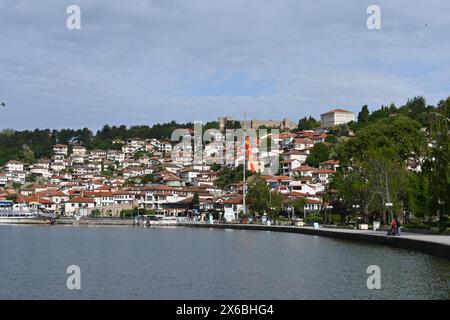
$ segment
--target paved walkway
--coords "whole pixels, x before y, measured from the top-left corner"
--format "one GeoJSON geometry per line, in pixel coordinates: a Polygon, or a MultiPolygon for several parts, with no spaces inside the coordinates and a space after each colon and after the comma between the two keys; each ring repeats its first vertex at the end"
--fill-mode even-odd
{"type": "MultiPolygon", "coordinates": [[[[422,234],[402,232],[400,236],[387,236],[386,231],[359,230],[332,228],[326,228],[328,227],[322,228],[321,226],[320,230],[326,231],[330,231],[346,233],[361,234],[374,235],[382,237],[397,238],[403,238],[422,241],[430,242],[434,243],[438,243],[450,246],[450,235],[438,235],[422,234]]],[[[313,230],[313,227],[299,227],[297,228],[309,229],[313,230]]]]}

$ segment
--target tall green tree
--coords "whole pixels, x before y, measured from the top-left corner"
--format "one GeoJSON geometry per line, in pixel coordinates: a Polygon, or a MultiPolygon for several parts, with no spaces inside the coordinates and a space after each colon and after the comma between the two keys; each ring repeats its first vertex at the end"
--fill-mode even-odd
{"type": "Polygon", "coordinates": [[[358,115],[357,119],[359,124],[364,125],[367,123],[369,116],[370,112],[369,114],[368,106],[366,105],[364,105],[361,110],[358,114],[358,115]]]}
{"type": "Polygon", "coordinates": [[[330,159],[330,151],[328,147],[325,144],[321,143],[316,143],[311,149],[306,161],[308,165],[312,166],[317,167],[320,163],[330,159]]]}
{"type": "Polygon", "coordinates": [[[394,203],[393,211],[399,213],[407,206],[413,207],[418,203],[407,197],[418,188],[417,182],[406,169],[407,161],[419,162],[423,159],[426,149],[426,142],[425,135],[421,132],[419,123],[405,116],[399,116],[383,119],[370,123],[359,131],[356,137],[348,140],[338,146],[338,154],[342,169],[340,173],[336,174],[333,180],[335,187],[347,203],[360,204],[365,216],[371,211],[382,215],[386,224],[388,217],[384,213],[391,210],[386,207],[386,203],[394,203]]]}
{"type": "Polygon", "coordinates": [[[307,200],[303,197],[298,197],[294,199],[293,198],[292,204],[294,211],[294,215],[295,215],[299,213],[304,217],[304,209],[307,204],[307,200]]]}
{"type": "Polygon", "coordinates": [[[198,192],[195,192],[193,196],[192,203],[193,206],[195,207],[200,205],[200,201],[198,192]]]}
{"type": "Polygon", "coordinates": [[[270,209],[270,189],[267,184],[265,180],[264,180],[259,177],[257,177],[253,182],[249,184],[249,188],[246,197],[246,203],[248,203],[249,207],[251,213],[256,213],[260,214],[267,213],[270,209]]]}
{"type": "Polygon", "coordinates": [[[35,158],[33,150],[27,145],[25,143],[22,147],[23,151],[23,161],[28,162],[26,163],[31,163],[35,162],[35,158]]]}
{"type": "Polygon", "coordinates": [[[301,131],[306,130],[310,130],[315,128],[320,127],[320,122],[319,122],[311,116],[302,118],[299,120],[297,130],[301,131]]]}
{"type": "Polygon", "coordinates": [[[430,204],[430,209],[439,216],[442,232],[446,229],[446,223],[450,209],[450,97],[445,100],[439,102],[437,111],[430,113],[429,130],[433,145],[429,150],[429,155],[425,164],[425,169],[429,177],[430,185],[430,193],[431,197],[430,204]]]}

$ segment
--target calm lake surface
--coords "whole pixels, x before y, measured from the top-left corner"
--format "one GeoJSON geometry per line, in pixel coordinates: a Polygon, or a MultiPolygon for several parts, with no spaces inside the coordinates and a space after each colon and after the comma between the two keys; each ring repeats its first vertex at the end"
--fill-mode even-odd
{"type": "Polygon", "coordinates": [[[1,225],[0,230],[0,299],[7,299],[450,299],[450,261],[415,252],[306,235],[260,231],[208,229],[196,228],[163,228],[44,226],[19,226],[1,225]],[[381,270],[381,290],[369,290],[366,285],[367,277],[366,270],[369,265],[378,265],[381,270]],[[78,265],[81,270],[81,290],[68,290],[66,268],[70,265],[78,265]]]}

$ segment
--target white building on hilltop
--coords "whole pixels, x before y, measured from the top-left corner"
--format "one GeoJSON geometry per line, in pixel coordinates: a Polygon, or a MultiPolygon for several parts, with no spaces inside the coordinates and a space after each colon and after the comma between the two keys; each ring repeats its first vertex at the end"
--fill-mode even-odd
{"type": "Polygon", "coordinates": [[[342,109],[334,109],[325,113],[321,114],[321,126],[324,128],[328,128],[334,126],[348,123],[352,121],[355,121],[355,116],[353,112],[342,109]]]}

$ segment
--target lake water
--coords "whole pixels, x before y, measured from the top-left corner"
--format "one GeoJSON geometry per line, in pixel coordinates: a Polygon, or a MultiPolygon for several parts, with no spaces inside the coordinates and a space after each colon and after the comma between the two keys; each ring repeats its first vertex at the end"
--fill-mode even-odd
{"type": "Polygon", "coordinates": [[[7,299],[279,299],[450,299],[450,261],[415,252],[307,235],[260,231],[210,229],[173,227],[163,228],[43,226],[19,226],[1,225],[0,230],[0,298],[7,299]],[[81,271],[81,290],[68,290],[66,268],[70,265],[78,265],[81,271]],[[365,272],[369,265],[379,265],[381,272],[381,290],[368,290],[366,283],[370,275],[365,272]]]}

